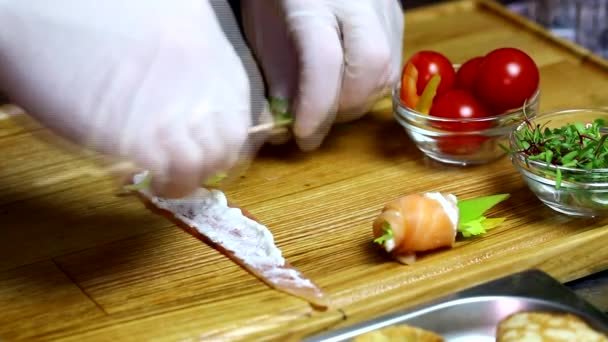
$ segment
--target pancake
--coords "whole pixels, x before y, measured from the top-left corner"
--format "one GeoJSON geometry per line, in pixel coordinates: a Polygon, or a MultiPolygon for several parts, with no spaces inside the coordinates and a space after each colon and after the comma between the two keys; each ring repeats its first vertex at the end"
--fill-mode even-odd
{"type": "Polygon", "coordinates": [[[496,342],[507,342],[511,341],[526,342],[563,342],[567,341],[578,342],[608,342],[608,338],[604,335],[594,330],[584,321],[575,315],[562,313],[538,312],[520,312],[509,316],[501,321],[497,327],[496,338],[496,342]]]}
{"type": "Polygon", "coordinates": [[[432,332],[422,329],[406,325],[394,325],[396,326],[391,326],[375,331],[370,332],[359,336],[354,339],[355,342],[443,342],[444,340],[442,337],[432,332]]]}

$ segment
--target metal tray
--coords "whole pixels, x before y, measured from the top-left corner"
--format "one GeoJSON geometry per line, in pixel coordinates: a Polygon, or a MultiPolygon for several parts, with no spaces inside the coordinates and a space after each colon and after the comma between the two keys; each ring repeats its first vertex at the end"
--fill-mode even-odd
{"type": "Polygon", "coordinates": [[[495,330],[500,320],[513,313],[529,310],[572,313],[587,321],[591,327],[608,335],[608,317],[604,314],[546,273],[538,270],[529,270],[461,291],[427,304],[381,317],[349,327],[309,338],[303,341],[348,341],[359,335],[395,324],[407,324],[432,331],[442,336],[449,342],[459,341],[478,342],[495,341],[495,330]]]}

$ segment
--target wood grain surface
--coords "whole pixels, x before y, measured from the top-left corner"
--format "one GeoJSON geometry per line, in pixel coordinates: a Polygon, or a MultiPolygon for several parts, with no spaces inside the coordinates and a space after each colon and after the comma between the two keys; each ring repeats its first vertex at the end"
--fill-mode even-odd
{"type": "MultiPolygon", "coordinates": [[[[378,314],[401,309],[520,270],[539,267],[564,283],[608,268],[608,229],[606,220],[568,218],[543,206],[523,183],[507,158],[485,166],[460,168],[439,165],[424,158],[394,120],[385,100],[371,114],[356,122],[336,126],[320,150],[313,153],[300,153],[293,144],[265,148],[244,176],[225,190],[230,200],[248,210],[270,228],[287,259],[326,290],[333,300],[333,307],[325,312],[314,311],[307,303],[271,289],[213,249],[148,210],[134,197],[117,196],[116,180],[101,173],[99,165],[89,157],[50,143],[50,133],[25,117],[0,121],[0,340],[110,341],[286,340],[356,323],[378,314]],[[492,210],[491,215],[507,217],[507,222],[481,238],[459,241],[453,249],[426,255],[411,267],[393,262],[371,244],[371,223],[386,201],[411,192],[449,191],[462,198],[507,192],[513,196],[492,210]]],[[[505,45],[524,49],[537,61],[541,71],[541,110],[608,105],[608,69],[604,61],[571,44],[547,36],[541,28],[508,14],[492,2],[465,0],[406,12],[405,58],[422,49],[438,50],[457,63],[505,45]]]]}

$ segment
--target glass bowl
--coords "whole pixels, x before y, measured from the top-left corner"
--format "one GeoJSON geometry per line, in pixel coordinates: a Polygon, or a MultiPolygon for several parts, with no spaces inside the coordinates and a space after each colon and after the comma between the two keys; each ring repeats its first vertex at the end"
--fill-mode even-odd
{"type": "MultiPolygon", "coordinates": [[[[579,168],[557,166],[540,161],[529,160],[525,154],[519,151],[516,143],[514,131],[509,136],[509,146],[512,151],[511,160],[530,189],[545,205],[558,212],[573,216],[590,217],[603,217],[608,216],[608,168],[586,170],[579,168]],[[560,179],[558,187],[557,180],[560,179]]],[[[597,118],[602,118],[608,122],[608,109],[572,109],[540,114],[536,119],[530,121],[535,125],[539,124],[551,128],[557,128],[574,122],[590,123],[597,118]]],[[[521,123],[516,129],[521,130],[526,123],[521,123]]]]}
{"type": "MultiPolygon", "coordinates": [[[[499,146],[508,144],[508,135],[525,117],[532,118],[536,116],[540,99],[540,89],[536,92],[525,106],[525,116],[523,107],[496,116],[468,119],[451,119],[431,116],[403,105],[400,99],[401,82],[395,85],[392,93],[393,111],[395,118],[404,128],[408,135],[420,151],[430,158],[445,163],[465,166],[488,163],[504,156],[506,152],[499,146]],[[435,127],[445,127],[459,123],[469,123],[483,129],[463,132],[449,132],[435,127]]],[[[459,65],[455,65],[455,69],[458,69],[459,65]]]]}

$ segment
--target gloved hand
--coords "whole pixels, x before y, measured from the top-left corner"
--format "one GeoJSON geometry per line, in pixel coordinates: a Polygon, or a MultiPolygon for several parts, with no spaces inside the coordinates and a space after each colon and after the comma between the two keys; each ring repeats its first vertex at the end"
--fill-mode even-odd
{"type": "Polygon", "coordinates": [[[6,94],[16,103],[41,122],[67,138],[106,154],[130,160],[153,173],[153,190],[162,196],[175,197],[186,195],[203,183],[205,179],[231,167],[244,149],[252,146],[246,130],[252,125],[266,122],[271,119],[264,96],[264,84],[256,64],[241,35],[229,5],[223,0],[204,1],[200,0],[127,0],[54,0],[51,5],[45,0],[0,1],[0,22],[8,29],[0,30],[0,81],[6,94]]]}
{"type": "Polygon", "coordinates": [[[295,117],[294,134],[297,142],[302,150],[311,150],[318,147],[334,122],[344,122],[360,118],[382,96],[388,93],[391,86],[399,79],[402,57],[404,21],[401,7],[398,0],[242,0],[242,12],[245,34],[261,65],[271,96],[289,98],[292,102],[292,111],[295,117]]]}

